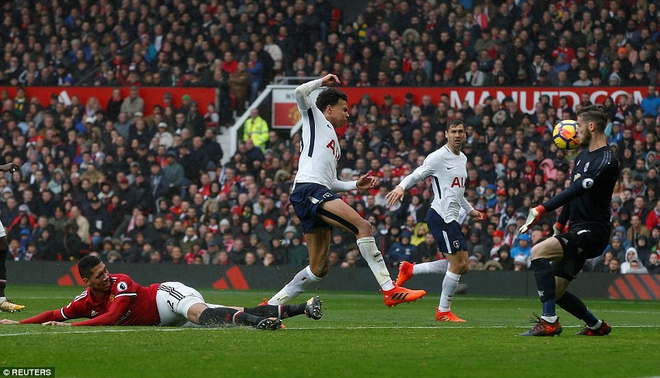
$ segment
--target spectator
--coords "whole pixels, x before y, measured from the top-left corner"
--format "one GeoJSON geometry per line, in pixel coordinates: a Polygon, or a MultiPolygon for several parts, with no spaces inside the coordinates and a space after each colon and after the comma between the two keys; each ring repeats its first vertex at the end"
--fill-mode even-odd
{"type": "Polygon", "coordinates": [[[120,88],[113,88],[112,95],[105,108],[105,113],[107,118],[111,121],[116,122],[119,114],[121,112],[121,108],[123,104],[124,100],[122,96],[120,88]]]}
{"type": "Polygon", "coordinates": [[[488,260],[490,261],[487,261],[483,268],[484,270],[493,271],[499,271],[503,270],[503,268],[501,264],[497,261],[493,260],[488,260]]]}
{"type": "Polygon", "coordinates": [[[159,122],[157,126],[158,130],[155,136],[157,138],[156,145],[152,145],[152,149],[161,145],[168,149],[172,146],[173,142],[173,135],[170,133],[168,124],[165,122],[159,122]]]}
{"type": "Polygon", "coordinates": [[[193,134],[199,136],[203,136],[206,128],[204,118],[200,113],[198,107],[198,103],[195,101],[191,101],[189,105],[186,117],[186,124],[190,127],[193,134]]]}
{"type": "Polygon", "coordinates": [[[638,259],[634,259],[630,261],[630,266],[626,273],[627,274],[648,274],[648,270],[642,265],[638,259]]]}
{"type": "Polygon", "coordinates": [[[416,247],[410,243],[411,238],[411,234],[409,231],[405,231],[401,234],[401,238],[398,243],[394,243],[386,253],[386,257],[389,266],[397,266],[402,261],[413,262],[415,255],[416,251],[416,247]]]}
{"type": "Polygon", "coordinates": [[[594,272],[609,272],[609,268],[610,262],[616,255],[612,250],[607,250],[603,255],[593,259],[591,263],[594,272]]]}
{"type": "Polygon", "coordinates": [[[246,66],[245,70],[249,73],[250,77],[249,81],[250,83],[250,92],[249,99],[250,103],[253,103],[257,97],[259,89],[261,87],[264,75],[264,67],[256,51],[250,51],[248,60],[246,66]]]}
{"type": "Polygon", "coordinates": [[[473,255],[468,258],[468,269],[471,270],[482,270],[484,269],[484,265],[479,259],[479,258],[473,255]]]}
{"type": "Polygon", "coordinates": [[[517,243],[518,241],[518,245],[511,250],[511,255],[515,256],[514,258],[522,254],[526,258],[530,258],[531,248],[530,244],[531,240],[527,234],[523,234],[518,236],[517,243]]]}
{"type": "Polygon", "coordinates": [[[86,249],[78,234],[78,227],[75,220],[69,220],[65,225],[63,233],[59,243],[61,252],[61,257],[63,260],[74,261],[78,259],[83,255],[82,251],[86,250],[86,249]]]}
{"type": "Polygon", "coordinates": [[[618,259],[616,258],[612,258],[610,261],[608,273],[618,274],[621,273],[620,268],[620,264],[618,259]]]}
{"type": "Polygon", "coordinates": [[[220,124],[220,116],[216,109],[214,104],[210,103],[207,107],[207,111],[204,115],[204,120],[206,128],[207,129],[216,129],[220,124]]]}
{"type": "Polygon", "coordinates": [[[528,266],[527,260],[524,255],[519,255],[515,257],[514,262],[514,271],[522,271],[527,270],[527,264],[528,266]]]}
{"type": "Polygon", "coordinates": [[[144,101],[138,94],[138,86],[131,86],[129,94],[129,97],[124,100],[120,108],[120,112],[127,113],[127,117],[132,117],[136,112],[144,113],[144,101]]]}
{"type": "Polygon", "coordinates": [[[430,232],[426,232],[424,241],[417,246],[417,250],[413,260],[419,263],[432,261],[436,259],[436,255],[438,251],[438,247],[433,236],[430,232]]]}
{"type": "Polygon", "coordinates": [[[515,263],[514,258],[511,257],[510,248],[509,244],[505,244],[499,249],[498,254],[498,261],[504,271],[513,271],[515,268],[515,263]]]}
{"type": "Polygon", "coordinates": [[[180,187],[184,184],[185,180],[184,170],[181,164],[179,163],[177,153],[171,151],[166,154],[167,164],[163,170],[163,174],[170,188],[176,188],[180,187]]]}
{"type": "Polygon", "coordinates": [[[244,62],[238,62],[235,72],[231,73],[228,79],[230,95],[235,98],[235,109],[238,114],[243,114],[245,111],[245,105],[251,93],[251,77],[250,72],[246,71],[248,65],[244,62]]]}
{"type": "Polygon", "coordinates": [[[150,175],[148,179],[152,197],[156,199],[163,197],[169,189],[169,184],[167,180],[162,171],[160,164],[155,161],[151,163],[150,170],[150,175]]]}
{"type": "Polygon", "coordinates": [[[649,259],[646,265],[646,268],[649,274],[660,274],[660,263],[658,257],[658,253],[656,252],[652,252],[649,257],[649,259]]]}
{"type": "Polygon", "coordinates": [[[634,260],[639,264],[638,256],[637,251],[634,247],[631,247],[626,250],[625,259],[625,260],[620,266],[620,273],[622,274],[626,274],[630,273],[632,262],[634,260]]]}
{"type": "Polygon", "coordinates": [[[220,166],[222,159],[224,155],[222,148],[217,141],[215,133],[213,129],[207,128],[204,134],[203,144],[203,148],[206,153],[209,163],[213,163],[214,167],[220,166]]]}
{"type": "Polygon", "coordinates": [[[253,145],[265,152],[266,143],[269,141],[269,128],[267,122],[259,115],[259,111],[257,108],[253,108],[250,112],[250,117],[245,122],[243,129],[243,142],[251,138],[253,145]]]}

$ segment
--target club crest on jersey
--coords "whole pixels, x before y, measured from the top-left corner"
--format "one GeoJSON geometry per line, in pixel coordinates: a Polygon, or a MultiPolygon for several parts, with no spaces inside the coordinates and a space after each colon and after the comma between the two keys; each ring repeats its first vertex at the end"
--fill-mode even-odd
{"type": "Polygon", "coordinates": [[[593,185],[594,181],[594,180],[590,178],[586,178],[588,179],[583,180],[582,184],[583,188],[588,189],[593,185]]]}
{"type": "Polygon", "coordinates": [[[122,281],[117,284],[117,291],[121,292],[126,290],[128,287],[128,285],[124,282],[122,281]]]}
{"type": "Polygon", "coordinates": [[[453,182],[452,180],[451,188],[457,186],[460,188],[464,188],[465,184],[465,178],[463,177],[454,177],[453,182]]]}

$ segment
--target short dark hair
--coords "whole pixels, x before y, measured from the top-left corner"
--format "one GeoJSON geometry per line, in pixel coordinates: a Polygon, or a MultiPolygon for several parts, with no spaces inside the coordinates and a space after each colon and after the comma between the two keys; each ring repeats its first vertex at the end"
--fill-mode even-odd
{"type": "Polygon", "coordinates": [[[462,118],[454,118],[450,120],[449,121],[447,124],[447,130],[448,130],[452,127],[456,126],[461,125],[465,126],[462,118]]]}
{"type": "Polygon", "coordinates": [[[317,98],[316,103],[317,108],[323,112],[328,105],[333,106],[335,105],[342,99],[347,102],[348,101],[347,96],[344,92],[334,88],[328,88],[319,94],[317,98]]]}
{"type": "Polygon", "coordinates": [[[605,108],[601,105],[588,105],[578,110],[577,114],[578,118],[580,116],[587,122],[594,122],[596,125],[598,130],[604,133],[607,125],[608,116],[605,108]]]}
{"type": "Polygon", "coordinates": [[[90,278],[93,269],[101,263],[100,259],[96,257],[91,255],[87,255],[82,258],[78,263],[78,269],[79,273],[82,278],[90,278]]]}

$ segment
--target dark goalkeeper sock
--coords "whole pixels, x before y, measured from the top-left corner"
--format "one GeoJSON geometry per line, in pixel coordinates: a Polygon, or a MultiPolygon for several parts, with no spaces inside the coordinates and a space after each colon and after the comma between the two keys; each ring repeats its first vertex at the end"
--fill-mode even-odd
{"type": "Polygon", "coordinates": [[[224,325],[228,324],[256,326],[264,318],[230,308],[222,307],[216,308],[208,308],[203,311],[199,318],[199,323],[202,325],[224,325]]]}
{"type": "Polygon", "coordinates": [[[285,319],[290,317],[304,314],[306,305],[305,302],[301,304],[285,305],[269,305],[259,306],[251,308],[245,308],[244,312],[249,314],[256,315],[256,316],[269,318],[270,317],[276,317],[280,319],[285,319]]]}
{"type": "Polygon", "coordinates": [[[591,313],[583,302],[576,296],[570,292],[566,292],[557,302],[559,306],[577,318],[585,321],[586,325],[590,327],[594,326],[598,323],[598,319],[591,313]]]}
{"type": "Polygon", "coordinates": [[[556,291],[554,274],[549,260],[544,258],[536,259],[531,262],[531,267],[534,272],[539,296],[543,306],[543,316],[556,316],[555,307],[555,293],[556,291]]]}

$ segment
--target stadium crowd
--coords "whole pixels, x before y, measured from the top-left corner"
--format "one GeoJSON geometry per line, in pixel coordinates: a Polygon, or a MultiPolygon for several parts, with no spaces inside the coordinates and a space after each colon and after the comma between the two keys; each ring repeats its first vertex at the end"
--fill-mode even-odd
{"type": "MultiPolygon", "coordinates": [[[[19,86],[16,97],[2,91],[1,144],[3,162],[15,162],[21,169],[0,179],[0,219],[8,231],[10,260],[74,260],[92,252],[109,262],[179,263],[183,264],[306,265],[307,253],[287,195],[296,171],[300,137],[285,140],[272,130],[266,136],[254,113],[249,127],[260,125],[259,138],[248,132],[227,164],[221,164],[223,152],[214,136],[232,117],[226,110],[232,107],[240,113],[275,76],[320,76],[327,72],[337,72],[345,86],[426,87],[469,86],[643,86],[649,90],[641,105],[624,95],[604,102],[612,122],[609,144],[625,167],[611,204],[615,228],[608,251],[587,268],[600,272],[660,272],[657,250],[660,240],[660,209],[657,153],[660,148],[657,85],[660,55],[657,4],[645,1],[520,1],[396,1],[376,0],[354,17],[343,14],[327,0],[303,1],[100,0],[4,2],[0,10],[0,86],[19,86]],[[47,105],[26,97],[24,86],[131,86],[130,97],[123,98],[118,89],[106,105],[93,98],[83,105],[74,94],[69,106],[55,95],[47,105]],[[194,89],[175,107],[167,94],[164,105],[145,110],[139,88],[154,86],[210,86],[222,88],[221,108],[194,102],[194,89]]],[[[343,199],[372,223],[377,240],[391,267],[402,261],[427,261],[439,258],[434,241],[423,221],[432,194],[426,182],[420,182],[401,206],[387,206],[384,196],[430,152],[444,145],[444,126],[450,118],[463,117],[469,137],[463,151],[469,157],[466,196],[488,219],[481,223],[464,222],[473,269],[526,270],[531,246],[551,233],[552,213],[526,236],[517,233],[529,210],[564,188],[572,166],[572,153],[556,148],[550,136],[555,121],[574,117],[574,110],[563,97],[556,106],[544,95],[532,114],[522,113],[513,98],[488,99],[482,104],[452,109],[445,94],[438,103],[406,94],[404,103],[394,103],[389,95],[378,105],[367,95],[351,101],[349,124],[337,130],[342,145],[341,178],[347,180],[366,171],[381,178],[381,186],[369,192],[347,192],[343,199]]],[[[328,264],[347,267],[364,265],[351,235],[334,232],[328,264]]]]}

